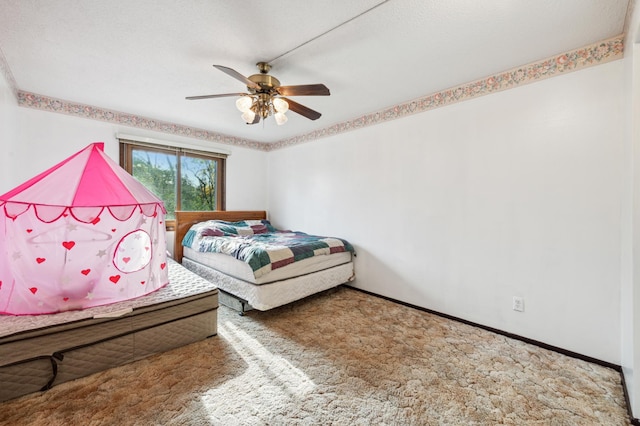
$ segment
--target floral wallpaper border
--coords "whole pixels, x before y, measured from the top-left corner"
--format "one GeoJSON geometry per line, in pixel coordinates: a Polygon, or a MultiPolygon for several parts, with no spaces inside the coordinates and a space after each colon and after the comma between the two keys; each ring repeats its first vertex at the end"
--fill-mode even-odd
{"type": "MultiPolygon", "coordinates": [[[[561,74],[608,62],[622,58],[624,49],[623,34],[616,37],[503,72],[469,83],[441,91],[325,128],[301,135],[271,143],[264,143],[177,124],[48,97],[16,89],[18,102],[21,106],[114,123],[127,126],[264,151],[271,151],[373,125],[486,95],[552,77],[561,74]]],[[[11,84],[16,84],[0,50],[0,67],[11,84]]]]}
{"type": "Polygon", "coordinates": [[[203,129],[196,128],[126,113],[58,99],[23,91],[18,91],[18,104],[22,106],[42,110],[113,123],[125,126],[143,129],[219,143],[260,150],[267,150],[266,144],[256,141],[227,135],[203,129]]]}

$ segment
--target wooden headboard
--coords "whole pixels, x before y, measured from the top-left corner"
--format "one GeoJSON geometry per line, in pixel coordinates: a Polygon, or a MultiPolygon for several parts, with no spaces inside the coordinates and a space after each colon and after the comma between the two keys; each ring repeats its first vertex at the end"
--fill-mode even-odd
{"type": "Polygon", "coordinates": [[[183,254],[182,240],[187,232],[193,224],[209,220],[221,220],[233,222],[245,220],[261,220],[266,219],[266,211],[175,211],[175,218],[176,223],[175,227],[174,248],[174,259],[180,264],[182,260],[183,254]]]}

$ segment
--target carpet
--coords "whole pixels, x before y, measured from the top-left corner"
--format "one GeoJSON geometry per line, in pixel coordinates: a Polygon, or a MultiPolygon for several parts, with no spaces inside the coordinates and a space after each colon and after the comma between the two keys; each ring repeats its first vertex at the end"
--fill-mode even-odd
{"type": "Polygon", "coordinates": [[[350,289],[341,287],[267,312],[249,311],[244,317],[221,305],[218,313],[218,336],[126,365],[56,386],[47,392],[29,395],[0,404],[0,424],[7,425],[495,425],[629,425],[620,374],[615,370],[564,355],[350,289]]]}

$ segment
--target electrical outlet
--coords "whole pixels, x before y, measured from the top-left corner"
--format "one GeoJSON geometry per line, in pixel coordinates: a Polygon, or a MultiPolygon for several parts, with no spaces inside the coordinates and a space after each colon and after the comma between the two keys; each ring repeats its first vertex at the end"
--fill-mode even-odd
{"type": "Polygon", "coordinates": [[[524,299],[521,297],[514,296],[513,299],[513,310],[516,311],[520,312],[524,312],[524,299]]]}

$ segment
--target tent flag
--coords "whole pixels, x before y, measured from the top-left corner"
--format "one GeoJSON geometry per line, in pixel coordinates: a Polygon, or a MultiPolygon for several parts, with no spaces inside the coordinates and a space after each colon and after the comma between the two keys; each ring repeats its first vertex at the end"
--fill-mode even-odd
{"type": "Polygon", "coordinates": [[[0,197],[0,305],[0,314],[40,314],[87,308],[133,298],[152,292],[167,284],[168,278],[166,256],[165,207],[160,200],[104,153],[104,143],[94,143],[8,192],[0,197]]]}

